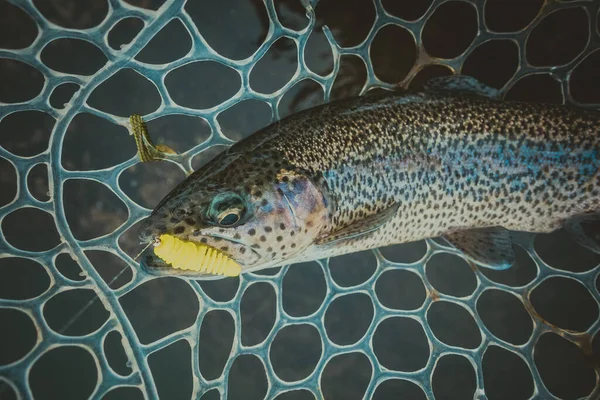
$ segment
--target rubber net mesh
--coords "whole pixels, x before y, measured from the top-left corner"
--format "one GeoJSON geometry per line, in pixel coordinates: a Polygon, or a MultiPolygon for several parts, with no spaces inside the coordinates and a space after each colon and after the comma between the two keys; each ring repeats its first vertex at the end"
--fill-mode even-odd
{"type": "MultiPolygon", "coordinates": [[[[23,49],[0,49],[0,59],[21,69],[23,62],[43,76],[42,90],[31,98],[0,104],[1,121],[25,111],[40,110],[55,119],[47,150],[30,157],[0,146],[0,160],[16,171],[17,192],[0,210],[3,231],[0,237],[0,319],[3,359],[0,368],[0,398],[53,398],[72,389],[81,398],[267,398],[423,398],[465,393],[475,398],[599,398],[599,364],[593,350],[598,347],[598,256],[571,243],[566,235],[514,235],[519,247],[517,267],[506,273],[483,271],[467,264],[459,254],[439,241],[430,240],[300,265],[289,266],[215,282],[157,278],[144,273],[132,258],[139,247],[134,238],[136,224],[151,211],[124,189],[127,172],[142,167],[137,156],[100,168],[67,168],[64,158],[70,126],[85,114],[101,127],[83,138],[103,138],[104,154],[109,161],[115,146],[132,146],[133,139],[127,135],[128,113],[93,107],[93,94],[118,73],[135,71],[153,85],[160,97],[160,105],[148,111],[131,109],[150,121],[169,115],[186,115],[206,122],[208,140],[195,142],[179,155],[155,168],[174,168],[179,171],[170,185],[199,164],[199,159],[233,143],[224,133],[226,120],[220,114],[250,98],[267,105],[277,121],[286,96],[302,81],[323,94],[321,101],[332,100],[337,80],[347,79],[343,60],[358,56],[366,69],[366,80],[359,85],[360,95],[374,88],[406,87],[425,67],[461,72],[467,60],[496,38],[515,47],[518,67],[498,86],[505,95],[525,77],[544,77],[553,82],[562,101],[576,104],[569,83],[597,47],[598,1],[543,2],[524,29],[506,33],[492,32],[486,24],[484,1],[451,2],[466,6],[478,23],[469,48],[447,58],[436,58],[426,51],[428,36],[422,34],[430,19],[451,25],[456,15],[444,16],[447,1],[435,0],[412,22],[393,15],[394,1],[373,1],[374,21],[366,38],[356,45],[342,46],[327,26],[321,28],[334,62],[330,72],[320,75],[308,68],[305,51],[310,35],[318,28],[318,0],[295,4],[304,27],[293,30],[281,24],[274,0],[259,2],[268,18],[268,32],[252,55],[236,61],[214,52],[189,13],[184,1],[166,0],[156,11],[117,0],[109,0],[106,15],[95,27],[80,29],[59,27],[44,16],[44,2],[9,0],[10,7],[23,11],[37,26],[38,36],[23,49]],[[527,38],[545,23],[560,27],[560,12],[584,13],[584,24],[570,25],[569,30],[584,29],[588,37],[565,65],[531,66],[526,60],[527,38]],[[64,38],[89,42],[102,51],[107,63],[91,75],[57,72],[42,61],[45,46],[64,38]],[[126,217],[116,225],[99,215],[78,224],[111,226],[110,232],[97,236],[76,234],[69,216],[75,210],[103,205],[69,201],[67,192],[74,181],[87,196],[99,196],[108,187],[126,209],[126,217]],[[379,32],[396,26],[413,41],[416,57],[404,75],[392,83],[383,81],[372,61],[379,32]],[[194,94],[169,89],[169,74],[184,70],[192,91],[202,92],[195,79],[212,79],[208,69],[202,77],[184,69],[198,61],[213,62],[233,73],[225,79],[239,84],[231,94],[206,106],[194,104],[194,94]],[[250,74],[280,38],[287,38],[297,56],[297,66],[282,87],[267,95],[252,88],[250,74]],[[164,64],[143,63],[135,56],[173,21],[179,21],[191,39],[190,50],[177,60],[164,64]],[[109,45],[109,33],[120,21],[133,16],[144,23],[132,42],[116,49],[109,45]],[[48,198],[40,200],[28,183],[40,163],[49,170],[48,198]],[[80,86],[64,109],[51,104],[52,97],[66,82],[80,86]],[[32,221],[55,233],[56,242],[46,248],[39,248],[32,221]],[[62,263],[72,259],[82,270],[81,275],[66,273],[62,263]],[[104,135],[102,122],[122,127],[117,136],[104,135]],[[64,379],[43,377],[58,377],[63,369],[70,375],[64,379]]],[[[488,67],[503,60],[488,53],[488,67]]],[[[185,139],[194,141],[196,131],[188,131],[185,139]]],[[[4,93],[17,83],[4,81],[4,93]]],[[[548,34],[548,43],[562,39],[548,34]]],[[[23,80],[35,81],[34,71],[23,80]]],[[[394,48],[385,51],[393,58],[394,48]]]]}

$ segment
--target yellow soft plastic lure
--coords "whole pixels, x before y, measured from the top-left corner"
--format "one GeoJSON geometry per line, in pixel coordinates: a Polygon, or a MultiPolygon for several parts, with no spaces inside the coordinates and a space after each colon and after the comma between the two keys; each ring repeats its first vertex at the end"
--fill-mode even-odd
{"type": "Polygon", "coordinates": [[[154,253],[164,261],[169,264],[174,268],[178,269],[196,271],[232,277],[237,276],[241,273],[241,266],[227,256],[213,248],[200,244],[192,242],[184,241],[170,235],[161,235],[159,239],[154,245],[154,253]]]}

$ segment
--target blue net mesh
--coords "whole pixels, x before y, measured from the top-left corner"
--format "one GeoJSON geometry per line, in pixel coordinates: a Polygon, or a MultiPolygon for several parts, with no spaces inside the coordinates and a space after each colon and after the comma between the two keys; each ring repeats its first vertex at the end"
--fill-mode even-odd
{"type": "MultiPolygon", "coordinates": [[[[485,1],[458,2],[470,6],[478,19],[477,33],[467,50],[452,58],[430,57],[423,45],[423,27],[448,1],[436,0],[413,22],[392,15],[379,0],[374,2],[375,20],[366,38],[354,47],[342,47],[327,26],[322,29],[333,55],[333,70],[324,76],[310,70],[304,56],[310,35],[316,29],[315,0],[302,2],[307,23],[303,29],[289,29],[280,22],[274,0],[263,0],[269,22],[266,36],[252,55],[239,61],[222,56],[211,48],[188,13],[183,1],[167,0],[157,11],[136,7],[120,0],[109,0],[106,18],[90,29],[65,29],[48,20],[31,0],[9,0],[34,20],[39,32],[32,44],[21,50],[0,49],[0,58],[29,64],[44,76],[43,89],[30,101],[0,104],[0,120],[20,111],[35,110],[46,112],[56,120],[47,150],[25,158],[0,146],[0,157],[15,167],[18,185],[16,197],[0,209],[3,231],[0,237],[0,258],[21,264],[25,258],[39,263],[50,278],[49,287],[29,298],[0,298],[1,310],[15,310],[25,314],[35,328],[37,338],[25,353],[0,366],[0,391],[26,398],[41,397],[30,385],[38,367],[49,354],[67,346],[80,349],[92,358],[97,374],[86,396],[99,399],[117,387],[137,387],[146,398],[177,398],[158,382],[150,360],[163,350],[183,342],[184,356],[159,359],[178,372],[177,364],[191,365],[190,388],[192,399],[217,389],[222,398],[252,398],[252,392],[270,400],[285,392],[302,389],[319,398],[372,398],[378,390],[383,399],[395,382],[410,382],[427,398],[434,399],[436,370],[454,354],[471,365],[475,398],[501,398],[490,394],[491,388],[510,385],[502,376],[514,377],[507,370],[487,368],[493,353],[509,359],[512,371],[524,368],[523,398],[579,397],[600,398],[599,365],[593,340],[600,327],[598,316],[598,260],[592,259],[590,268],[571,270],[551,265],[542,255],[550,248],[532,235],[514,236],[522,250],[518,275],[529,261],[531,277],[524,281],[468,267],[459,253],[436,239],[304,265],[285,266],[265,274],[245,274],[227,284],[232,296],[218,297],[222,287],[203,282],[151,277],[141,270],[121,241],[151,211],[134,201],[122,187],[121,176],[140,161],[137,156],[103,169],[86,170],[66,169],[61,161],[65,136],[76,115],[87,113],[123,127],[128,127],[127,115],[117,115],[89,106],[90,94],[122,69],[132,69],[153,84],[161,97],[160,107],[144,116],[147,122],[169,114],[200,117],[210,125],[210,138],[168,161],[189,174],[195,157],[216,147],[231,145],[217,116],[244,100],[258,100],[270,106],[275,121],[280,118],[281,99],[300,82],[308,79],[320,87],[329,102],[345,54],[361,58],[366,70],[366,80],[360,86],[360,95],[374,88],[407,87],[426,65],[440,65],[460,73],[466,60],[478,47],[493,39],[513,40],[518,49],[518,69],[500,89],[505,94],[523,77],[546,73],[555,80],[566,102],[583,106],[573,98],[569,85],[573,71],[598,47],[597,20],[599,1],[546,2],[526,29],[508,33],[493,32],[487,27],[484,13],[485,1]],[[526,39],[543,20],[558,10],[576,8],[587,14],[590,36],[582,49],[565,65],[535,66],[526,61],[526,39]],[[126,207],[128,219],[109,233],[83,240],[72,233],[65,204],[65,187],[73,180],[93,181],[111,190],[126,207]],[[165,78],[172,71],[196,61],[214,61],[238,73],[241,84],[236,93],[212,108],[197,109],[176,104],[165,78]],[[412,35],[417,51],[417,60],[400,83],[387,83],[379,78],[369,55],[378,32],[388,26],[400,26],[412,35]],[[183,296],[192,290],[194,299],[187,304],[176,301],[166,312],[175,316],[184,308],[192,310],[192,320],[161,330],[159,337],[144,335],[144,323],[126,311],[141,290],[168,303],[168,290],[161,289],[161,282],[179,280],[176,289],[183,296]],[[51,42],[61,38],[80,39],[96,45],[108,60],[103,67],[91,76],[55,72],[42,61],[41,52],[51,42]],[[582,299],[590,302],[594,321],[575,327],[559,319],[549,322],[536,307],[535,291],[554,282],[576,286],[582,299]],[[280,89],[265,95],[250,86],[252,70],[281,37],[294,41],[298,68],[280,89]],[[4,222],[27,207],[51,214],[59,238],[57,246],[36,252],[11,241],[4,222]],[[540,358],[539,344],[549,332],[565,339],[587,366],[572,368],[591,379],[574,391],[552,383],[552,372],[544,378],[545,365],[559,362],[540,358]],[[185,56],[166,64],[146,64],[134,58],[173,19],[179,19],[191,38],[191,49],[185,56]],[[481,304],[491,298],[515,302],[526,315],[526,333],[520,340],[501,334],[517,323],[505,316],[504,327],[492,326],[481,304]],[[48,323],[49,302],[65,294],[83,288],[94,292],[58,323],[48,323]],[[108,45],[108,34],[119,21],[132,17],[143,21],[143,28],[130,44],[116,50],[108,45]],[[130,371],[117,374],[104,346],[111,331],[119,333],[130,371]],[[27,177],[39,163],[48,166],[50,201],[41,201],[33,195],[27,177]],[[472,288],[454,293],[439,287],[444,274],[434,267],[441,263],[472,282],[472,288]],[[79,334],[69,331],[80,318],[99,304],[108,312],[95,329],[79,334]],[[121,268],[107,279],[93,260],[94,251],[109,253],[122,260],[121,268]],[[49,103],[54,90],[66,82],[81,86],[65,108],[55,108],[49,103]],[[227,354],[223,362],[209,356],[202,344],[203,337],[218,342],[221,332],[207,331],[211,327],[222,332],[227,354]],[[57,266],[61,254],[68,254],[83,270],[81,278],[68,277],[57,266]],[[294,302],[305,302],[319,284],[324,288],[307,313],[294,313],[294,302]],[[411,290],[423,294],[410,306],[398,305],[411,290]],[[363,299],[357,309],[343,304],[349,297],[363,299]],[[362,330],[351,324],[355,313],[366,321],[362,330]],[[320,339],[309,348],[302,347],[315,331],[320,339]],[[300,335],[290,342],[281,338],[291,330],[300,335]],[[213,318],[217,310],[228,314],[223,320],[213,318]],[[125,284],[113,284],[127,274],[130,278],[125,284]],[[344,283],[341,274],[357,274],[344,283]],[[208,372],[211,366],[223,364],[216,372],[208,372]],[[285,299],[288,290],[297,297],[285,299]],[[228,340],[227,332],[231,323],[233,332],[228,340]]],[[[559,308],[569,301],[559,292],[546,303],[559,308]]],[[[574,264],[583,262],[576,252],[565,256],[574,264]]],[[[402,386],[402,394],[415,389],[402,386]]],[[[575,315],[583,303],[575,303],[575,315]]],[[[153,314],[152,305],[143,312],[153,314]]]]}

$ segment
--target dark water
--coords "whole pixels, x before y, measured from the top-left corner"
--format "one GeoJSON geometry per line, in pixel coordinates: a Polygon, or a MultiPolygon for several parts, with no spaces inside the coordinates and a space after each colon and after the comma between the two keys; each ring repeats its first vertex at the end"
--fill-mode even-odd
{"type": "MultiPolygon", "coordinates": [[[[118,300],[141,344],[150,346],[195,324],[210,302],[219,306],[205,314],[193,341],[179,340],[150,354],[147,361],[161,399],[190,398],[194,385],[192,358],[207,381],[219,380],[225,367],[229,399],[263,399],[269,388],[262,363],[271,363],[275,374],[285,382],[318,381],[325,399],[363,398],[371,380],[394,376],[371,391],[374,398],[426,398],[416,381],[428,381],[436,399],[474,398],[479,374],[468,351],[483,346],[482,324],[496,343],[523,347],[545,319],[559,328],[581,333],[598,326],[598,279],[586,287],[570,277],[550,276],[531,290],[527,285],[540,274],[531,254],[519,247],[516,267],[502,272],[472,269],[462,258],[444,251],[431,256],[432,246],[419,242],[334,258],[325,266],[315,262],[260,272],[240,297],[240,278],[198,283],[204,295],[200,299],[190,284],[175,278],[152,279],[121,295],[118,300]],[[332,347],[356,345],[374,353],[376,365],[361,351],[348,351],[326,360],[332,347]],[[229,357],[233,341],[239,339],[245,351],[232,363],[229,357]],[[293,323],[272,332],[282,310],[293,323]],[[322,332],[302,317],[322,315],[322,332]],[[439,354],[435,346],[450,346],[457,351],[439,354]],[[532,317],[522,299],[526,299],[541,318],[532,317]],[[268,355],[259,345],[271,339],[268,355]],[[285,272],[277,292],[272,284],[285,272]],[[315,365],[324,370],[320,377],[314,378],[315,365]],[[462,304],[474,304],[473,315],[462,304]],[[429,329],[414,317],[419,313],[429,329]],[[431,375],[419,374],[426,366],[431,375]]],[[[510,33],[527,27],[540,11],[542,0],[472,2],[452,1],[435,8],[430,0],[380,2],[391,15],[404,19],[403,26],[388,24],[373,37],[369,51],[351,51],[369,36],[378,12],[370,0],[321,0],[315,8],[317,21],[302,55],[309,69],[324,78],[340,67],[328,94],[331,100],[361,94],[366,89],[418,86],[430,78],[461,71],[506,92],[505,98],[522,101],[600,103],[600,62],[597,2],[578,2],[548,15],[527,35],[510,33]],[[343,54],[335,59],[322,27],[330,29],[343,54]],[[475,37],[483,22],[493,31],[485,42],[475,37]]],[[[294,75],[299,61],[295,41],[284,37],[275,42],[249,74],[249,85],[258,95],[235,103],[212,119],[180,114],[159,116],[148,124],[153,139],[184,154],[183,163],[131,164],[118,175],[119,189],[133,202],[151,210],[191,169],[197,169],[230,144],[283,117],[326,101],[324,89],[313,80],[305,79],[279,93],[294,75]]],[[[110,120],[86,111],[77,114],[69,125],[61,151],[61,166],[70,171],[94,171],[124,162],[135,156],[135,145],[123,122],[131,113],[152,114],[161,106],[161,95],[154,84],[125,65],[89,95],[87,106],[115,116],[110,120]]],[[[581,335],[580,347],[552,332],[538,340],[533,357],[536,378],[517,353],[492,345],[478,361],[488,399],[529,398],[538,379],[558,398],[587,397],[596,385],[600,339],[581,335]]],[[[269,35],[269,15],[262,0],[208,1],[190,1],[183,8],[209,46],[217,53],[237,62],[251,57],[269,35]]],[[[113,232],[131,217],[126,204],[98,179],[90,180],[78,176],[63,183],[66,222],[75,239],[85,241],[113,232]]],[[[97,368],[89,353],[67,345],[44,354],[30,369],[28,380],[35,398],[86,398],[97,382],[97,368]]],[[[166,75],[165,86],[174,102],[194,110],[208,109],[230,99],[242,86],[239,74],[223,63],[188,63],[166,75]]],[[[94,290],[84,287],[55,294],[40,311],[51,329],[76,340],[102,327],[110,315],[94,290]]],[[[32,157],[47,149],[57,119],[34,110],[5,115],[0,104],[0,146],[14,155],[32,157]]],[[[3,217],[0,229],[5,240],[18,249],[43,252],[62,242],[52,215],[34,208],[22,208],[3,217]]],[[[107,64],[107,55],[87,41],[64,37],[39,50],[42,62],[54,71],[93,76],[107,64]]],[[[18,368],[1,368],[25,356],[35,345],[36,331],[28,315],[0,306],[0,379],[11,380],[18,368]]],[[[563,231],[536,237],[534,247],[541,260],[558,270],[584,274],[598,268],[600,256],[575,244],[563,231]]],[[[53,283],[38,263],[20,258],[1,258],[0,263],[0,298],[22,300],[41,295],[53,283]]],[[[88,29],[101,23],[110,8],[106,0],[81,1],[32,1],[41,14],[59,28],[88,29]]],[[[18,174],[12,164],[0,156],[0,207],[8,205],[25,186],[39,202],[52,201],[53,181],[44,162],[18,174]]],[[[175,19],[164,27],[134,59],[152,65],[176,62],[188,53],[194,44],[181,19],[175,19]]],[[[36,70],[0,56],[0,103],[29,101],[41,90],[44,80],[36,70]]],[[[0,1],[0,49],[26,48],[35,40],[37,27],[27,13],[5,1],[0,1]]],[[[84,254],[112,291],[125,286],[138,276],[122,259],[100,247],[84,254]]],[[[114,329],[96,349],[105,351],[111,368],[122,377],[132,373],[118,332],[114,329]]],[[[106,41],[114,50],[135,40],[144,23],[131,12],[110,30],[106,41]]],[[[274,1],[276,15],[287,29],[303,30],[309,23],[299,0],[274,1]]],[[[64,252],[53,261],[58,273],[72,281],[84,280],[80,263],[64,252]]],[[[65,110],[81,84],[66,81],[51,93],[49,100],[55,110],[65,110]]],[[[118,246],[132,257],[140,250],[135,224],[116,239],[118,246]]],[[[104,398],[143,398],[138,388],[120,388],[104,398]]],[[[314,395],[300,385],[277,399],[312,399],[314,395]]],[[[131,6],[157,10],[165,1],[130,0],[131,6]]],[[[220,398],[217,390],[196,389],[203,399],[220,398]]],[[[4,384],[0,398],[12,398],[13,389],[4,384]]]]}

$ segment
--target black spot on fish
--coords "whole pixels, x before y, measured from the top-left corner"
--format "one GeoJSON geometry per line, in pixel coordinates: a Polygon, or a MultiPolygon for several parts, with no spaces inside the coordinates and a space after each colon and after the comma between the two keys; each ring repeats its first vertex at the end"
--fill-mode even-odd
{"type": "Polygon", "coordinates": [[[235,233],[234,235],[234,239],[240,239],[241,237],[239,233],[235,233]]]}
{"type": "Polygon", "coordinates": [[[194,236],[198,236],[200,235],[200,231],[198,230],[194,230],[196,231],[193,231],[192,235],[194,236]]]}
{"type": "Polygon", "coordinates": [[[280,249],[283,250],[287,247],[284,245],[283,246],[282,245],[280,249]]]}
{"type": "Polygon", "coordinates": [[[260,249],[260,245],[258,244],[253,244],[251,247],[255,249],[260,249]]]}
{"type": "Polygon", "coordinates": [[[174,231],[175,234],[180,234],[184,232],[185,230],[185,228],[181,226],[179,226],[175,228],[174,231]]]}
{"type": "Polygon", "coordinates": [[[265,242],[266,241],[266,237],[264,236],[260,236],[260,240],[261,242],[265,242]]]}
{"type": "Polygon", "coordinates": [[[293,242],[291,245],[291,248],[295,248],[296,246],[295,242],[294,244],[293,242]]]}
{"type": "Polygon", "coordinates": [[[171,223],[175,223],[174,224],[179,222],[180,220],[174,217],[171,217],[170,220],[171,223]]]}
{"type": "Polygon", "coordinates": [[[184,221],[187,225],[192,226],[194,226],[196,222],[195,221],[194,219],[190,218],[186,218],[184,221]]]}
{"type": "Polygon", "coordinates": [[[279,242],[281,242],[283,239],[283,237],[281,236],[277,236],[276,240],[279,242]]]}
{"type": "Polygon", "coordinates": [[[272,228],[269,226],[265,226],[264,228],[265,232],[272,232],[272,228]]]}
{"type": "Polygon", "coordinates": [[[285,224],[283,223],[282,222],[279,226],[279,227],[281,230],[285,230],[286,228],[285,224]]]}
{"type": "Polygon", "coordinates": [[[227,246],[224,246],[220,248],[222,251],[228,251],[229,250],[227,246]]]}
{"type": "Polygon", "coordinates": [[[272,250],[272,247],[268,247],[266,251],[268,252],[272,252],[273,248],[272,250]]]}
{"type": "Polygon", "coordinates": [[[268,200],[263,198],[261,202],[262,207],[263,206],[267,206],[269,202],[268,201],[268,200]]]}
{"type": "Polygon", "coordinates": [[[240,252],[241,254],[245,254],[246,253],[246,249],[247,248],[244,247],[240,248],[240,252]]]}
{"type": "Polygon", "coordinates": [[[202,243],[206,244],[208,240],[206,239],[208,238],[202,238],[201,240],[201,244],[202,243]]]}
{"type": "Polygon", "coordinates": [[[254,229],[250,229],[249,231],[248,229],[248,233],[250,236],[254,236],[256,234],[256,230],[254,229]]]}

